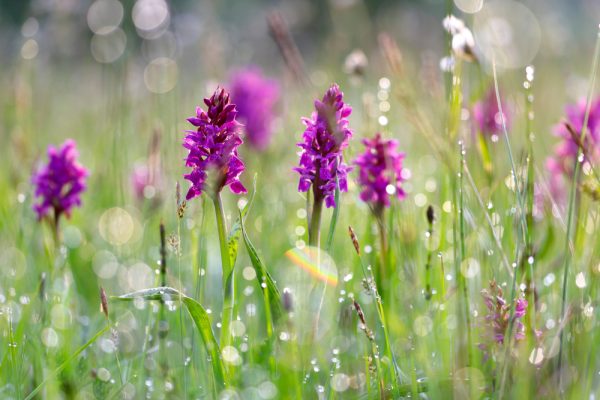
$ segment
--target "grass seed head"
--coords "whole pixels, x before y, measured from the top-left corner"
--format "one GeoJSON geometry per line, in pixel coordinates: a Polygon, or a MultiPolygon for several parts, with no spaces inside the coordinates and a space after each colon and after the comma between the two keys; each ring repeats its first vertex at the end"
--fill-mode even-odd
{"type": "Polygon", "coordinates": [[[100,301],[101,299],[100,308],[101,312],[105,315],[106,318],[108,318],[108,304],[106,294],[104,288],[101,287],[100,290],[100,301]]]}
{"type": "Polygon", "coordinates": [[[352,227],[350,226],[349,225],[348,230],[349,234],[356,252],[360,257],[360,247],[357,236],[356,235],[352,227]]]}
{"type": "Polygon", "coordinates": [[[435,215],[433,207],[430,205],[429,205],[426,211],[426,215],[427,219],[429,225],[432,225],[435,219],[435,215]]]}

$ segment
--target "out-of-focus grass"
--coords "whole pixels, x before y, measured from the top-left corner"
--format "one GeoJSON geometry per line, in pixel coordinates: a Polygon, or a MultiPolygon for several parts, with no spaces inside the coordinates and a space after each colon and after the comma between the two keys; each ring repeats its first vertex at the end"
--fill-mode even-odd
{"type": "MultiPolygon", "coordinates": [[[[207,198],[190,201],[180,222],[177,216],[175,181],[185,189],[182,140],[187,118],[217,82],[226,82],[226,70],[198,75],[182,69],[176,86],[166,94],[149,94],[133,54],[102,67],[89,60],[73,67],[39,59],[17,61],[2,75],[1,126],[4,149],[0,163],[0,398],[24,398],[39,385],[41,398],[336,398],[378,398],[382,379],[384,395],[471,398],[525,398],[560,396],[559,379],[566,398],[589,398],[598,392],[598,324],[597,317],[598,241],[597,202],[578,194],[566,305],[568,320],[561,317],[561,290],[567,217],[565,209],[553,212],[547,194],[543,214],[528,222],[529,248],[522,232],[520,205],[510,180],[512,166],[503,140],[488,143],[492,172],[485,172],[465,111],[492,82],[491,76],[474,65],[462,65],[462,101],[451,102],[445,92],[442,72],[420,60],[418,50],[406,49],[402,77],[390,72],[378,51],[372,51],[366,76],[358,80],[342,72],[343,53],[331,37],[317,59],[306,61],[314,86],[295,85],[278,59],[271,71],[283,84],[273,145],[262,155],[242,146],[241,154],[248,167],[242,179],[248,188],[257,173],[257,191],[238,246],[232,349],[221,355],[229,381],[215,382],[212,361],[191,318],[181,312],[177,295],[162,301],[110,302],[111,328],[78,356],[72,355],[107,324],[98,309],[100,286],[112,297],[160,285],[159,222],[165,223],[168,239],[167,284],[200,303],[209,315],[216,338],[220,336],[222,302],[221,265],[213,203],[207,198]],[[330,250],[320,255],[338,283],[330,286],[308,274],[289,252],[307,258],[306,198],[297,192],[296,145],[303,128],[298,118],[311,113],[313,99],[335,80],[354,109],[350,124],[356,133],[344,156],[350,161],[363,149],[359,139],[379,131],[400,141],[411,177],[405,185],[408,196],[385,212],[390,249],[380,291],[382,308],[362,284],[363,268],[376,271],[381,258],[377,225],[351,176],[349,193],[341,193],[341,204],[330,250]],[[50,230],[34,218],[30,177],[47,144],[62,142],[68,136],[77,140],[82,162],[91,172],[82,206],[61,226],[62,244],[54,249],[50,230]],[[531,258],[531,278],[537,290],[535,314],[528,308],[528,328],[534,326],[542,332],[538,338],[528,329],[526,340],[498,346],[487,357],[478,346],[488,328],[481,291],[494,279],[510,299],[514,274],[515,296],[526,281],[523,253],[531,258]],[[135,161],[144,160],[154,131],[160,132],[161,182],[154,199],[136,200],[129,181],[135,161]],[[272,292],[261,290],[259,259],[274,280],[287,308],[269,325],[266,313],[272,292]],[[375,337],[371,342],[360,327],[352,301],[357,300],[375,337]],[[465,170],[456,141],[447,139],[447,127],[453,124],[465,147],[465,170]],[[425,266],[431,253],[431,300],[425,299],[425,266]],[[356,230],[362,253],[359,259],[346,232],[349,224],[356,230]],[[424,210],[431,204],[436,216],[430,237],[424,210]],[[561,332],[563,336],[562,370],[556,369],[561,332]],[[244,244],[246,236],[258,253],[251,260],[244,244]],[[379,312],[384,316],[390,345],[388,350],[379,312]],[[432,128],[423,133],[423,122],[432,128]]],[[[543,162],[552,145],[551,125],[560,120],[563,100],[563,72],[548,59],[536,67],[532,91],[534,120],[527,119],[523,70],[505,71],[500,78],[502,93],[512,101],[516,112],[509,136],[517,173],[527,177],[526,151],[533,151],[535,182],[546,180],[543,162]],[[526,138],[530,128],[537,135],[530,148],[526,138]]],[[[237,220],[242,198],[223,191],[226,224],[230,227],[237,220]]],[[[332,212],[326,209],[322,225],[322,242],[326,241],[332,212]]],[[[592,56],[583,52],[574,68],[584,71],[592,56]]]]}

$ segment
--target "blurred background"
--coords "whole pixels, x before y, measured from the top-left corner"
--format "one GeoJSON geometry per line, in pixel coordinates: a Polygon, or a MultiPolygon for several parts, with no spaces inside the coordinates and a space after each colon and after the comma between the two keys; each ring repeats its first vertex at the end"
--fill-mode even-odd
{"type": "MultiPolygon", "coordinates": [[[[585,97],[600,14],[599,0],[379,0],[94,0],[0,0],[0,272],[0,303],[11,303],[16,313],[24,311],[46,265],[44,241],[51,234],[37,222],[32,207],[31,175],[46,158],[47,145],[60,145],[67,137],[77,140],[81,163],[91,171],[82,207],[64,222],[61,252],[73,275],[80,301],[61,311],[70,323],[54,326],[60,334],[50,348],[89,336],[88,325],[103,325],[98,310],[98,286],[105,287],[110,296],[157,285],[158,223],[164,221],[170,242],[169,265],[182,265],[183,278],[170,268],[168,283],[193,295],[208,309],[220,310],[220,264],[211,205],[198,199],[191,201],[181,222],[176,216],[175,181],[187,192],[188,182],[183,180],[185,150],[181,145],[189,118],[218,85],[228,88],[235,70],[253,65],[279,84],[281,94],[274,108],[273,137],[268,147],[260,151],[244,145],[239,148],[247,169],[240,179],[250,191],[257,173],[257,196],[248,218],[248,232],[280,286],[293,287],[298,269],[284,254],[306,248],[306,197],[297,191],[298,176],[292,169],[298,162],[296,145],[304,129],[300,118],[313,112],[313,102],[333,82],[339,83],[353,111],[349,121],[355,135],[344,156],[350,162],[363,148],[359,140],[380,131],[387,137],[398,139],[405,158],[407,200],[396,203],[389,212],[400,273],[394,275],[391,328],[395,347],[414,351],[412,331],[429,342],[416,347],[423,366],[427,366],[437,339],[428,334],[434,329],[454,331],[457,321],[432,324],[428,303],[421,297],[422,268],[430,250],[450,266],[453,260],[452,232],[448,225],[426,241],[425,207],[432,204],[436,214],[450,218],[452,206],[448,183],[449,171],[431,150],[430,141],[411,122],[409,105],[416,104],[436,134],[445,134],[450,74],[440,68],[441,60],[449,55],[449,37],[442,27],[442,18],[454,12],[474,33],[480,64],[464,64],[463,130],[470,164],[504,244],[510,250],[515,243],[513,189],[504,143],[490,142],[494,171],[490,180],[481,170],[468,112],[491,84],[491,55],[495,54],[503,97],[510,103],[514,117],[510,136],[517,159],[523,161],[525,114],[524,78],[527,65],[536,67],[533,85],[536,179],[545,180],[544,161],[557,141],[551,130],[562,119],[565,105],[585,97]],[[397,43],[403,77],[393,76],[382,50],[382,32],[397,43]],[[76,323],[86,328],[73,333],[70,327],[76,323]],[[412,325],[415,319],[427,322],[418,329],[412,325]]],[[[343,197],[340,217],[331,252],[343,289],[329,292],[324,320],[333,339],[319,343],[323,355],[337,344],[338,299],[355,292],[362,305],[373,301],[361,291],[359,269],[346,234],[347,225],[355,225],[368,263],[376,265],[377,229],[366,205],[359,200],[354,174],[343,197]]],[[[478,264],[470,288],[474,311],[483,309],[478,292],[493,278],[506,285],[505,275],[477,200],[468,193],[469,254],[478,264]]],[[[553,239],[554,228],[562,238],[564,228],[550,211],[535,236],[547,252],[535,266],[541,298],[547,303],[538,316],[544,329],[556,331],[561,253],[553,239]]],[[[242,320],[257,331],[260,295],[245,252],[241,252],[239,265],[244,279],[238,288],[242,320]]],[[[144,334],[141,324],[142,303],[120,331],[123,359],[136,357],[144,334]]],[[[249,196],[234,196],[227,189],[223,195],[230,225],[249,196]]],[[[340,347],[343,352],[352,349],[357,339],[350,334],[340,347]]],[[[323,231],[329,227],[331,210],[325,212],[323,231]]],[[[117,314],[132,313],[120,307],[117,314]]]]}
{"type": "MultiPolygon", "coordinates": [[[[297,175],[291,170],[297,163],[297,143],[304,128],[299,119],[312,113],[313,103],[333,81],[339,83],[354,111],[350,120],[356,136],[346,155],[349,161],[362,150],[359,140],[378,131],[398,139],[406,157],[405,168],[410,179],[404,186],[410,197],[402,203],[404,246],[421,240],[416,232],[425,228],[422,213],[429,202],[440,208],[448,195],[440,191],[440,163],[431,153],[428,141],[407,122],[405,111],[393,93],[401,84],[391,78],[378,37],[384,31],[398,44],[403,69],[410,83],[412,100],[422,108],[437,134],[445,132],[446,89],[450,75],[440,68],[440,61],[449,54],[448,39],[440,22],[449,12],[459,15],[474,32],[482,68],[471,65],[465,79],[465,111],[490,83],[490,47],[496,53],[503,94],[515,110],[512,138],[515,149],[523,144],[523,78],[526,65],[535,65],[535,118],[537,166],[542,172],[544,160],[556,141],[551,129],[561,118],[565,104],[579,99],[586,94],[588,73],[600,12],[600,2],[593,0],[480,1],[470,0],[371,1],[367,0],[294,1],[85,0],[1,0],[0,5],[0,134],[3,144],[0,190],[7,195],[1,209],[7,217],[19,205],[20,217],[0,220],[5,248],[14,248],[18,230],[35,233],[30,181],[32,172],[44,161],[48,144],[62,144],[67,137],[77,139],[81,162],[92,172],[81,210],[75,211],[66,231],[82,264],[96,267],[83,269],[82,281],[95,288],[97,276],[105,286],[132,265],[139,267],[112,292],[140,289],[153,283],[152,270],[146,263],[142,274],[136,259],[151,264],[158,259],[157,223],[163,217],[172,232],[175,228],[175,181],[179,181],[185,191],[182,139],[189,126],[186,120],[218,84],[227,87],[233,71],[253,64],[279,83],[281,95],[275,107],[272,142],[261,153],[242,145],[241,154],[248,167],[241,180],[250,189],[255,172],[258,176],[257,210],[251,224],[258,247],[269,245],[268,262],[285,264],[284,251],[304,244],[305,197],[297,192],[297,175]],[[267,19],[274,14],[298,52],[299,73],[286,63],[267,19]],[[136,189],[136,171],[140,166],[155,175],[136,189]],[[112,263],[116,253],[123,262],[117,269],[112,263]],[[282,231],[283,235],[263,235],[274,229],[282,231]]],[[[358,200],[358,189],[352,179],[344,204],[357,206],[343,216],[340,225],[363,222],[355,213],[365,213],[366,205],[358,200]]],[[[191,233],[201,224],[200,200],[189,205],[185,225],[191,233]]],[[[195,236],[182,235],[183,261],[196,264],[195,236]]],[[[495,160],[499,178],[510,171],[505,156],[495,160]]],[[[209,272],[219,276],[217,252],[213,252],[209,272]]],[[[225,195],[231,220],[238,198],[225,195]]],[[[32,237],[32,245],[41,252],[41,243],[32,237]]],[[[347,245],[343,231],[336,240],[347,245]]],[[[503,152],[502,143],[492,152],[503,152]]],[[[404,261],[413,268],[414,260],[404,261]]]]}
{"type": "MultiPolygon", "coordinates": [[[[252,64],[280,83],[281,95],[276,107],[272,143],[262,154],[246,147],[240,148],[248,169],[241,179],[251,189],[253,174],[258,173],[258,209],[252,223],[258,245],[272,245],[271,261],[280,260],[284,251],[303,242],[306,233],[303,225],[305,197],[297,192],[297,175],[291,170],[297,163],[296,144],[303,130],[300,118],[311,114],[314,100],[333,82],[339,83],[354,111],[350,118],[356,142],[346,152],[349,161],[361,150],[358,140],[379,131],[399,139],[401,149],[407,153],[405,169],[420,171],[404,185],[410,198],[402,205],[407,246],[417,238],[411,219],[423,224],[421,213],[430,202],[438,207],[446,200],[437,181],[439,161],[432,156],[426,139],[409,124],[400,104],[392,94],[397,82],[390,78],[378,37],[383,31],[397,42],[403,67],[414,90],[414,100],[422,107],[437,133],[444,133],[445,87],[450,76],[440,68],[440,60],[449,54],[448,39],[440,23],[449,12],[459,15],[474,32],[482,68],[473,67],[465,80],[465,111],[481,96],[483,86],[490,84],[490,47],[496,52],[503,93],[513,104],[516,117],[512,135],[515,148],[523,143],[523,83],[525,66],[536,66],[534,89],[537,166],[542,170],[545,157],[555,143],[551,128],[561,119],[565,103],[580,99],[586,93],[588,72],[600,13],[600,2],[593,0],[480,1],[466,0],[375,1],[371,0],[290,1],[92,0],[1,0],[0,5],[0,134],[3,144],[0,190],[7,195],[1,207],[7,216],[20,204],[21,218],[0,221],[6,247],[13,248],[16,232],[36,219],[31,211],[31,174],[45,158],[46,147],[72,137],[77,140],[82,162],[91,172],[88,194],[70,222],[75,247],[86,266],[93,260],[99,249],[112,246],[123,257],[157,260],[156,225],[163,217],[174,231],[175,183],[178,179],[185,191],[182,139],[186,120],[218,84],[227,87],[232,71],[252,64]],[[299,74],[286,63],[267,19],[275,15],[297,51],[299,74]],[[136,193],[135,174],[139,165],[152,167],[157,176],[136,193]],[[281,228],[286,233],[273,238],[259,233],[281,228]]],[[[153,282],[152,269],[145,267],[146,280],[130,280],[114,291],[131,290],[153,282]]],[[[200,224],[199,200],[190,205],[186,226],[191,231],[200,224]]],[[[345,204],[355,204],[358,212],[365,212],[366,206],[358,200],[356,184],[350,182],[350,193],[342,198],[345,204]]],[[[509,171],[505,157],[496,159],[499,176],[509,171]]],[[[104,275],[100,266],[94,273],[104,280],[114,279],[117,269],[104,275]]],[[[231,211],[238,198],[226,196],[231,211]]],[[[194,252],[184,254],[184,260],[194,260],[194,252]]],[[[354,221],[351,213],[343,223],[354,221]]]]}
{"type": "MultiPolygon", "coordinates": [[[[36,59],[41,63],[74,63],[71,67],[86,65],[94,61],[100,63],[123,62],[135,57],[142,64],[160,56],[175,59],[180,68],[198,68],[222,67],[221,63],[234,64],[262,60],[277,53],[264,22],[268,12],[277,9],[283,13],[304,56],[313,63],[326,50],[336,50],[331,56],[339,56],[357,47],[366,47],[373,44],[374,32],[387,31],[396,36],[401,43],[416,51],[442,49],[442,36],[435,27],[446,13],[449,5],[446,0],[348,0],[246,1],[224,0],[219,1],[191,0],[102,1],[70,0],[3,0],[0,4],[0,47],[4,66],[15,64],[19,59],[36,59]],[[212,63],[199,55],[210,48],[218,54],[210,53],[212,63]]],[[[540,53],[545,57],[560,56],[574,56],[591,41],[600,13],[600,4],[593,0],[535,0],[521,2],[535,14],[544,38],[540,53]]],[[[481,0],[458,0],[450,6],[469,13],[478,8],[481,0]]]]}

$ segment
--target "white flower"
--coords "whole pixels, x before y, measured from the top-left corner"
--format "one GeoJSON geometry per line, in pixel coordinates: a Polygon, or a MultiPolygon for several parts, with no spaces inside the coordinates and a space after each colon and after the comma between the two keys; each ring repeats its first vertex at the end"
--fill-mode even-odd
{"type": "Polygon", "coordinates": [[[442,24],[445,30],[451,34],[452,35],[454,35],[466,28],[464,22],[453,15],[448,15],[443,19],[442,24]]]}
{"type": "Polygon", "coordinates": [[[346,57],[344,67],[345,72],[349,74],[354,75],[363,76],[368,66],[368,61],[367,57],[363,51],[359,49],[354,50],[346,57]]]}
{"type": "Polygon", "coordinates": [[[452,38],[452,49],[455,54],[459,57],[464,59],[468,61],[474,61],[476,58],[474,50],[475,46],[473,35],[469,29],[465,27],[463,30],[456,34],[452,38]]]}
{"type": "Polygon", "coordinates": [[[440,68],[443,72],[452,72],[454,68],[455,62],[455,60],[453,56],[446,56],[441,59],[439,64],[440,68]]]}
{"type": "Polygon", "coordinates": [[[465,25],[463,21],[450,14],[449,16],[445,17],[442,23],[444,29],[452,35],[452,51],[456,57],[469,61],[475,61],[477,58],[475,54],[475,41],[472,33],[465,25]]]}

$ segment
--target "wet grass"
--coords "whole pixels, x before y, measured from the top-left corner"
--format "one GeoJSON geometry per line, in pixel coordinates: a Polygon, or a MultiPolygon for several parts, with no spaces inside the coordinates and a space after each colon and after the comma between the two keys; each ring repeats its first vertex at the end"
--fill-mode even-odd
{"type": "MultiPolygon", "coordinates": [[[[79,72],[87,86],[69,79],[67,70],[21,59],[3,81],[1,136],[5,143],[0,176],[0,398],[111,398],[445,398],[594,398],[599,391],[598,324],[598,202],[580,183],[593,178],[593,166],[575,162],[573,176],[566,176],[568,203],[552,197],[544,164],[553,140],[551,124],[559,122],[561,115],[547,115],[535,99],[539,75],[545,82],[559,77],[537,64],[535,71],[522,69],[498,72],[495,67],[459,61],[451,73],[436,72],[432,81],[414,79],[423,72],[410,63],[399,64],[393,38],[379,37],[384,61],[362,76],[348,75],[329,63],[305,67],[325,75],[327,83],[302,83],[280,75],[284,98],[280,101],[273,143],[263,154],[243,145],[240,151],[247,167],[242,179],[250,194],[237,196],[225,189],[220,196],[196,198],[184,203],[175,185],[185,188],[182,140],[187,118],[224,76],[204,76],[189,83],[185,74],[174,89],[162,95],[131,88],[133,61],[127,59],[105,66],[93,65],[79,72]],[[343,156],[350,161],[363,149],[360,139],[381,131],[385,137],[398,139],[405,153],[406,197],[378,215],[360,200],[354,171],[350,175],[348,193],[335,192],[339,208],[319,210],[319,224],[310,228],[311,194],[297,193],[297,143],[303,130],[300,117],[310,114],[313,101],[332,81],[338,82],[354,110],[349,123],[355,134],[343,156]],[[60,224],[57,234],[46,221],[35,220],[30,176],[49,143],[60,143],[68,136],[77,140],[82,162],[91,172],[82,206],[60,224]],[[468,112],[485,87],[494,90],[497,102],[509,97],[513,110],[511,127],[502,119],[502,135],[493,139],[476,133],[468,112]],[[494,281],[503,292],[507,306],[503,343],[489,339],[493,329],[481,291],[494,281]],[[129,183],[135,163],[158,157],[160,179],[139,199],[129,183]],[[527,300],[523,339],[516,340],[517,321],[514,304],[519,297],[527,300]],[[106,293],[107,304],[100,310],[102,287],[106,293]],[[424,87],[445,86],[449,90],[427,91],[424,87]],[[154,135],[160,136],[160,146],[153,148],[154,135]]],[[[598,67],[598,50],[590,60],[591,68],[585,120],[589,120],[598,67]]],[[[589,132],[580,132],[582,144],[589,132]]]]}

